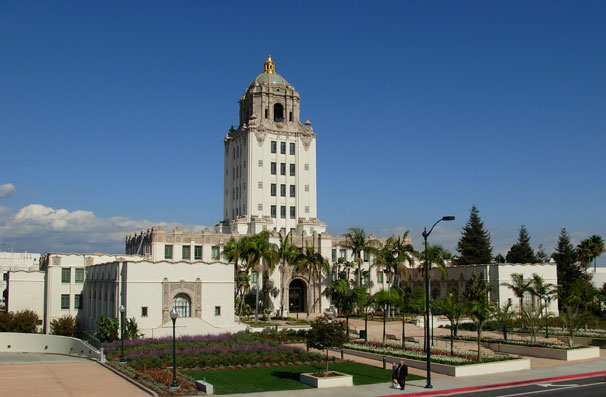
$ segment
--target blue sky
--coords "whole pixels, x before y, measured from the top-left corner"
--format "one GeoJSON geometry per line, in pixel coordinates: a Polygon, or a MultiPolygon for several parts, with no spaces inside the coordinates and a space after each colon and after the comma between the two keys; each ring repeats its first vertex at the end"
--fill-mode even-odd
{"type": "Polygon", "coordinates": [[[458,219],[435,230],[430,239],[453,250],[474,203],[493,239],[494,251],[505,253],[525,223],[535,248],[541,242],[551,254],[561,228],[565,226],[575,242],[596,233],[606,237],[605,185],[606,93],[606,4],[602,1],[564,2],[307,2],[300,4],[281,2],[207,4],[203,2],[56,2],[1,2],[0,7],[0,47],[4,56],[0,68],[0,186],[0,243],[10,242],[14,250],[123,251],[124,234],[155,224],[199,228],[216,224],[222,215],[223,138],[231,124],[237,124],[237,101],[253,78],[262,71],[262,63],[270,52],[278,70],[302,95],[302,121],[309,118],[318,136],[318,214],[334,235],[356,225],[381,237],[410,228],[415,246],[421,248],[421,230],[443,215],[455,215],[458,219]]]}

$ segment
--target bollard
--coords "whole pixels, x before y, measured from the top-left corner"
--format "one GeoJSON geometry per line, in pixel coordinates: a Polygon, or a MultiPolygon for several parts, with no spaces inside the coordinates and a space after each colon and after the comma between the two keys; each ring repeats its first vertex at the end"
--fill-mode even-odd
{"type": "Polygon", "coordinates": [[[382,359],[383,369],[386,369],[386,356],[382,356],[382,359]]]}
{"type": "Polygon", "coordinates": [[[341,360],[345,359],[344,358],[344,354],[343,349],[340,350],[341,354],[341,360]]]}

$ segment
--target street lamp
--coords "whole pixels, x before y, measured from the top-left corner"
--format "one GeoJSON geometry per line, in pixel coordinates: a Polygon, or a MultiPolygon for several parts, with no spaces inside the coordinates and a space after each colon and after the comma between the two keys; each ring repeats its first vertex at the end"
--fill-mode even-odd
{"type": "Polygon", "coordinates": [[[425,388],[434,388],[431,384],[431,358],[430,335],[429,329],[430,313],[430,295],[429,297],[430,289],[429,271],[428,256],[428,247],[427,238],[431,233],[436,225],[441,221],[451,221],[455,220],[455,216],[445,216],[435,222],[428,232],[425,227],[422,235],[424,239],[425,247],[425,282],[426,304],[425,340],[426,352],[426,362],[427,382],[425,388]]]}
{"type": "Polygon", "coordinates": [[[172,321],[173,327],[173,380],[171,385],[170,386],[171,388],[175,388],[179,387],[176,376],[176,353],[175,332],[175,325],[178,314],[174,307],[173,307],[171,311],[170,312],[170,316],[172,321]]]}
{"type": "Polygon", "coordinates": [[[119,309],[121,316],[121,320],[120,324],[121,328],[121,355],[120,362],[125,364],[126,360],[124,356],[124,319],[125,309],[124,305],[120,305],[119,309]]]}

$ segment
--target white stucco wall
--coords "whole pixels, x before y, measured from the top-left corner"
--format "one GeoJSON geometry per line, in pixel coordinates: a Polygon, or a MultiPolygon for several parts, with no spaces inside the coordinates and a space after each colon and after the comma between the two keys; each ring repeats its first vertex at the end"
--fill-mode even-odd
{"type": "Polygon", "coordinates": [[[44,294],[45,272],[36,270],[14,270],[9,272],[8,305],[6,310],[16,312],[26,310],[31,310],[38,314],[40,321],[40,328],[42,328],[44,317],[44,305],[45,299],[44,294]]]}

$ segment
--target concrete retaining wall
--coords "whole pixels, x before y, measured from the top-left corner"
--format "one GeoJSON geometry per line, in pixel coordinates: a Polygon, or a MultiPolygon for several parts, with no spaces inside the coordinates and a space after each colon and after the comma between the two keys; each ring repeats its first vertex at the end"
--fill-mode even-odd
{"type": "MultiPolygon", "coordinates": [[[[573,337],[573,343],[575,344],[589,346],[598,346],[604,348],[606,348],[606,339],[602,338],[582,337],[573,337]]],[[[566,343],[568,343],[568,337],[564,336],[558,336],[557,338],[562,341],[566,343]]]]}
{"type": "Polygon", "coordinates": [[[600,355],[599,347],[591,347],[572,349],[567,350],[525,346],[521,345],[517,345],[494,343],[488,343],[489,348],[496,352],[500,352],[508,354],[512,354],[528,356],[540,358],[544,358],[568,361],[585,359],[599,357],[600,355]]]}
{"type": "Polygon", "coordinates": [[[40,353],[61,354],[92,358],[102,362],[104,361],[103,352],[95,349],[85,342],[77,338],[53,335],[22,333],[6,333],[4,332],[0,334],[0,352],[29,353],[40,353]]]}

